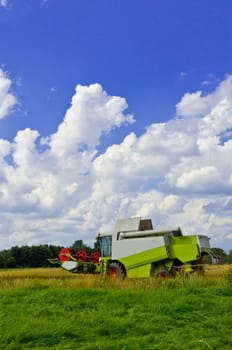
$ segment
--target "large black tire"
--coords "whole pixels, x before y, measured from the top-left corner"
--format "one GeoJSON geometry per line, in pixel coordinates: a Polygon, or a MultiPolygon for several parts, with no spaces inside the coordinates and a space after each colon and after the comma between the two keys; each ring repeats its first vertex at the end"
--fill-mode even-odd
{"type": "Polygon", "coordinates": [[[107,277],[114,280],[123,280],[126,276],[125,270],[123,266],[120,263],[116,262],[110,262],[107,272],[107,277]]]}

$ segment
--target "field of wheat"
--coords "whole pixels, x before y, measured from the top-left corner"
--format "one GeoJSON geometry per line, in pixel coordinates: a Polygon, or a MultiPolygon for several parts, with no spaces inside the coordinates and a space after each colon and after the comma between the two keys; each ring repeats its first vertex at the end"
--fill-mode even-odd
{"type": "Polygon", "coordinates": [[[106,280],[98,276],[72,274],[59,268],[33,269],[18,269],[0,270],[0,332],[1,336],[0,349],[13,350],[27,349],[34,350],[50,349],[55,350],[67,349],[90,350],[190,350],[232,350],[231,326],[232,322],[232,270],[230,266],[222,265],[213,265],[205,267],[205,276],[192,275],[187,278],[180,277],[164,281],[155,279],[137,279],[120,282],[106,280]]]}
{"type": "MultiPolygon", "coordinates": [[[[77,287],[99,287],[113,285],[119,288],[136,288],[141,287],[142,289],[161,285],[161,281],[154,279],[127,279],[122,283],[117,283],[107,280],[105,280],[101,277],[97,275],[88,275],[74,274],[66,271],[61,268],[24,268],[20,269],[0,269],[0,288],[9,288],[38,285],[45,285],[51,287],[64,287],[68,288],[77,287]]],[[[194,275],[184,279],[182,277],[162,282],[162,286],[169,283],[173,285],[178,285],[181,283],[187,283],[196,282],[202,285],[212,284],[218,284],[222,282],[231,269],[231,265],[206,265],[204,269],[204,275],[200,276],[194,275]]]]}

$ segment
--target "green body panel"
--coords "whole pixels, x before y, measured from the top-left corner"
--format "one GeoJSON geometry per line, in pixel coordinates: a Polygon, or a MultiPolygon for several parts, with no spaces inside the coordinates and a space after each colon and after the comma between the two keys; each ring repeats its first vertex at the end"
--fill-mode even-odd
{"type": "Polygon", "coordinates": [[[155,248],[151,249],[135,254],[119,259],[119,260],[125,267],[127,271],[140,267],[142,267],[150,264],[153,262],[163,260],[168,258],[167,252],[165,246],[155,248]]]}
{"type": "MultiPolygon", "coordinates": [[[[139,277],[141,278],[150,277],[152,272],[153,273],[160,268],[164,268],[168,270],[171,270],[173,263],[173,261],[177,259],[183,263],[190,263],[196,260],[200,253],[196,236],[180,236],[176,237],[170,236],[169,239],[169,243],[167,249],[165,245],[151,249],[135,254],[118,259],[119,262],[124,265],[128,278],[134,278],[139,277]]],[[[186,269],[191,269],[191,266],[187,264],[186,269]]]]}
{"type": "Polygon", "coordinates": [[[198,246],[197,237],[195,236],[182,236],[180,237],[170,237],[170,243],[169,247],[170,253],[170,257],[173,259],[177,259],[184,263],[196,260],[200,253],[199,250],[198,246]]]}
{"type": "Polygon", "coordinates": [[[151,264],[147,264],[142,266],[130,269],[127,270],[127,277],[130,278],[141,278],[150,277],[151,269],[151,264]]]}
{"type": "Polygon", "coordinates": [[[96,270],[96,272],[100,274],[101,276],[105,277],[107,273],[108,266],[111,260],[111,257],[101,257],[99,263],[97,264],[98,266],[96,270]]]}

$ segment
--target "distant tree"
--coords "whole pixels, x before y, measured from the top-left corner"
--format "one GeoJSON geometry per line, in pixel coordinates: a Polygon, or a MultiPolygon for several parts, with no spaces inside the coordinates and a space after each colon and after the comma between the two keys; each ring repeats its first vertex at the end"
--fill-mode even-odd
{"type": "Polygon", "coordinates": [[[230,251],[229,249],[228,256],[228,263],[231,264],[232,264],[232,248],[230,251]]]}
{"type": "Polygon", "coordinates": [[[223,264],[228,262],[228,258],[227,254],[223,249],[219,248],[213,248],[211,249],[214,254],[219,257],[220,257],[220,262],[223,263],[223,264]]]}
{"type": "Polygon", "coordinates": [[[70,248],[72,252],[73,253],[74,253],[78,250],[86,250],[88,255],[89,254],[90,254],[93,249],[85,244],[84,245],[83,240],[76,240],[70,248]]]}
{"type": "Polygon", "coordinates": [[[84,246],[83,240],[76,240],[70,247],[71,250],[77,250],[84,249],[85,245],[84,246]]]}
{"type": "Polygon", "coordinates": [[[31,247],[27,246],[22,246],[20,249],[20,254],[18,262],[19,266],[24,267],[28,267],[32,266],[30,264],[30,253],[31,247]]]}
{"type": "Polygon", "coordinates": [[[33,267],[44,267],[48,266],[48,261],[46,260],[50,257],[48,245],[40,245],[38,246],[32,246],[30,249],[30,266],[33,267]]]}
{"type": "Polygon", "coordinates": [[[1,251],[0,254],[0,268],[4,268],[5,266],[4,256],[3,255],[1,251]]]}
{"type": "Polygon", "coordinates": [[[49,245],[48,248],[48,258],[54,258],[58,257],[59,252],[61,248],[61,246],[59,246],[49,245]]]}
{"type": "Polygon", "coordinates": [[[6,260],[5,263],[5,267],[10,268],[15,268],[17,265],[15,258],[13,256],[9,256],[6,260]]]}

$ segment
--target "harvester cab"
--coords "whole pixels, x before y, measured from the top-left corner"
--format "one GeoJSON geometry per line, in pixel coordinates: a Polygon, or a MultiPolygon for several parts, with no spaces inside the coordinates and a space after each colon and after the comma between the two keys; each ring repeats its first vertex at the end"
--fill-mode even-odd
{"type": "Polygon", "coordinates": [[[100,248],[100,254],[102,258],[106,258],[106,257],[110,258],[112,255],[112,235],[107,234],[103,234],[99,233],[96,238],[98,242],[98,244],[100,248]]]}

